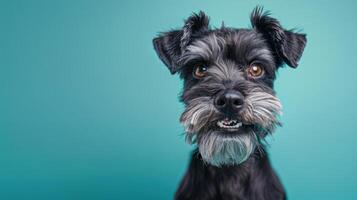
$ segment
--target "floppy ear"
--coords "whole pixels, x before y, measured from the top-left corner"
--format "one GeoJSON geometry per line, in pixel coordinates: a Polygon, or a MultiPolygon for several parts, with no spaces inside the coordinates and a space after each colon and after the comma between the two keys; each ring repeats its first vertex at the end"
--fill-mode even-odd
{"type": "Polygon", "coordinates": [[[296,68],[301,57],[306,44],[306,35],[304,34],[296,33],[291,30],[286,30],[282,28],[279,22],[275,19],[270,17],[269,12],[263,12],[262,7],[256,7],[253,11],[251,15],[251,21],[252,27],[262,34],[267,40],[275,51],[278,57],[279,57],[279,61],[283,61],[291,67],[296,68]]]}
{"type": "Polygon", "coordinates": [[[177,72],[181,66],[180,65],[179,60],[182,54],[186,48],[190,43],[195,35],[197,35],[208,30],[209,22],[208,18],[204,12],[200,11],[199,14],[192,14],[185,22],[185,24],[181,30],[175,30],[167,32],[161,34],[157,37],[153,39],[154,48],[159,57],[168,68],[172,74],[177,72]]]}
{"type": "Polygon", "coordinates": [[[182,36],[182,31],[174,30],[176,31],[172,31],[164,33],[157,37],[153,39],[153,42],[154,48],[159,57],[162,61],[168,68],[172,74],[176,73],[176,72],[178,68],[178,61],[181,54],[180,44],[180,40],[182,36]]]}

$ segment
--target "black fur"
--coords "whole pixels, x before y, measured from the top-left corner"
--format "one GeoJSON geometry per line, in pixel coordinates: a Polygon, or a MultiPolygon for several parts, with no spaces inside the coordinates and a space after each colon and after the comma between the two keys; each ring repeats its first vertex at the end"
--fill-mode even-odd
{"type": "Polygon", "coordinates": [[[284,30],[276,19],[270,17],[268,12],[263,12],[263,8],[257,7],[251,14],[251,25],[265,36],[273,48],[276,52],[280,61],[283,61],[290,66],[294,68],[298,67],[298,62],[301,56],[306,43],[306,35],[304,34],[295,33],[291,31],[284,30]]]}
{"type": "Polygon", "coordinates": [[[203,163],[199,153],[195,150],[193,153],[189,168],[181,182],[179,187],[175,195],[175,199],[180,200],[261,200],[274,200],[287,199],[283,188],[277,176],[271,167],[268,157],[260,152],[256,152],[244,163],[238,166],[225,166],[220,168],[203,163]]]}
{"type": "Polygon", "coordinates": [[[181,98],[186,107],[181,117],[181,121],[185,127],[188,142],[197,144],[198,149],[193,153],[191,163],[174,197],[178,200],[238,200],[242,199],[263,200],[277,200],[286,199],[285,191],[277,176],[271,167],[262,142],[267,134],[272,134],[276,126],[280,124],[277,117],[281,109],[281,104],[275,93],[273,85],[278,68],[285,63],[293,68],[297,67],[306,43],[306,35],[283,29],[277,20],[271,17],[258,6],[251,14],[252,29],[236,29],[223,26],[218,29],[210,29],[208,17],[202,12],[193,15],[186,20],[182,29],[169,31],[161,34],[153,40],[154,47],[159,57],[169,69],[172,74],[179,73],[184,82],[184,86],[181,98]],[[238,110],[223,111],[218,109],[216,99],[227,93],[239,94],[242,104],[238,110]],[[248,72],[253,64],[258,64],[264,71],[263,75],[256,77],[249,76],[248,72]],[[205,67],[205,77],[199,78],[193,75],[198,66],[205,67]],[[237,128],[229,129],[221,126],[222,121],[237,124],[237,128]]]}

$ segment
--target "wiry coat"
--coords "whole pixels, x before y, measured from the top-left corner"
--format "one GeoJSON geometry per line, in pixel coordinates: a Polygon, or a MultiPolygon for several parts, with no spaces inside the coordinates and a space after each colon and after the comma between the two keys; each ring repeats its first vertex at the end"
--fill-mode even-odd
{"type": "Polygon", "coordinates": [[[252,29],[236,29],[224,27],[215,30],[210,29],[208,17],[202,12],[193,15],[187,19],[182,29],[163,33],[153,40],[154,47],[158,55],[168,68],[172,74],[179,73],[184,82],[184,86],[181,99],[186,106],[180,120],[186,129],[186,137],[188,142],[197,144],[198,148],[193,154],[189,167],[175,195],[176,200],[239,200],[243,199],[262,200],[275,200],[286,199],[286,195],[283,187],[270,164],[262,142],[267,134],[272,134],[279,123],[278,119],[282,106],[273,89],[276,70],[285,63],[296,69],[306,43],[305,35],[283,29],[277,20],[270,17],[268,13],[263,13],[261,8],[256,8],[251,15],[252,29]],[[228,91],[233,91],[240,94],[244,98],[244,102],[239,110],[228,116],[240,121],[242,125],[237,131],[222,130],[216,123],[228,115],[215,107],[215,100],[218,96],[228,91]],[[254,78],[247,75],[247,71],[252,63],[259,63],[264,71],[264,75],[254,78]],[[196,65],[206,66],[205,76],[199,79],[193,75],[196,65]]]}
{"type": "Polygon", "coordinates": [[[240,165],[236,166],[230,166],[216,167],[205,164],[202,160],[199,153],[196,151],[192,153],[192,158],[187,171],[183,178],[175,195],[175,200],[281,200],[286,199],[285,191],[280,182],[279,179],[271,167],[267,156],[261,152],[255,152],[247,161],[240,165]]]}

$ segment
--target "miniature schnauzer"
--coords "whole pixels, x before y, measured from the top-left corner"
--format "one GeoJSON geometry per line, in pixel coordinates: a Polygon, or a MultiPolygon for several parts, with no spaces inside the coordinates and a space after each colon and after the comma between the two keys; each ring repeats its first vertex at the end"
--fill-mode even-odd
{"type": "Polygon", "coordinates": [[[185,128],[186,138],[189,143],[197,145],[197,150],[194,151],[187,171],[183,178],[175,195],[175,200],[279,200],[288,198],[278,177],[272,168],[264,148],[264,139],[266,135],[271,134],[280,123],[278,119],[282,106],[273,89],[273,83],[278,69],[285,64],[293,68],[297,67],[306,43],[306,35],[282,28],[281,24],[261,8],[257,6],[251,14],[252,29],[238,29],[225,27],[223,23],[221,28],[211,29],[209,25],[209,19],[202,11],[189,17],[186,21],[182,29],[166,32],[153,39],[153,45],[159,57],[168,68],[172,74],[179,73],[184,82],[181,100],[186,106],[180,120],[185,128]]]}

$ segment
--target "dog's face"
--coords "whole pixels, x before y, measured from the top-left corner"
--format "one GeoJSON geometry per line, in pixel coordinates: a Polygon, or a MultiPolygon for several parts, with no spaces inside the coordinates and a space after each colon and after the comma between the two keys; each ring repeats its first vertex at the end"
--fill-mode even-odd
{"type": "Polygon", "coordinates": [[[251,15],[252,29],[235,29],[223,27],[214,30],[210,29],[207,16],[202,12],[195,14],[186,20],[184,27],[180,30],[176,30],[164,33],[153,40],[155,49],[161,59],[168,67],[172,74],[178,72],[184,81],[184,87],[181,99],[186,107],[181,117],[181,121],[185,128],[188,142],[197,143],[201,155],[205,162],[217,166],[239,164],[245,161],[255,149],[259,148],[260,142],[267,134],[272,132],[279,123],[277,118],[281,111],[281,104],[273,89],[276,71],[284,63],[295,68],[302,54],[306,41],[305,35],[291,32],[283,29],[277,20],[272,18],[266,13],[262,13],[262,9],[256,8],[251,15]]]}

